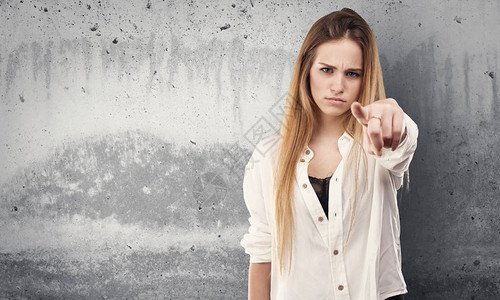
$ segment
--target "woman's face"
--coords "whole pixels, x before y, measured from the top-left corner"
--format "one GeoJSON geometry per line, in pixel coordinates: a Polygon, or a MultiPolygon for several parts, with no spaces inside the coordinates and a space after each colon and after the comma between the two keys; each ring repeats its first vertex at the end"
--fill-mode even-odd
{"type": "Polygon", "coordinates": [[[361,87],[362,77],[362,69],[363,65],[362,50],[357,43],[349,39],[326,41],[316,48],[316,57],[310,70],[310,87],[312,95],[324,118],[325,117],[337,117],[349,110],[352,103],[358,99],[361,87]],[[342,100],[340,101],[328,100],[328,98],[337,98],[342,100]]]}

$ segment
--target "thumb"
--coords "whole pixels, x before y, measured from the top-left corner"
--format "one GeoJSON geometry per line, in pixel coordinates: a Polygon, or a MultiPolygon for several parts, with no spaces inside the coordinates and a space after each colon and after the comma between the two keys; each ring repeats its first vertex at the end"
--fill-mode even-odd
{"type": "Polygon", "coordinates": [[[362,106],[359,102],[356,101],[352,103],[351,108],[352,113],[357,120],[364,126],[367,126],[368,124],[368,120],[369,114],[367,109],[362,106]]]}

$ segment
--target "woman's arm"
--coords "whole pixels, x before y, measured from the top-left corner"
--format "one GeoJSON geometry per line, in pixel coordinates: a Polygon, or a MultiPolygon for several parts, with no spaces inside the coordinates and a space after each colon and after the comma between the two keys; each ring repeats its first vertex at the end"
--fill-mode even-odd
{"type": "Polygon", "coordinates": [[[244,200],[250,214],[249,221],[250,225],[249,229],[240,242],[241,246],[245,247],[245,252],[250,255],[250,260],[248,284],[248,298],[252,300],[270,299],[271,285],[272,249],[272,227],[268,205],[272,202],[268,193],[272,186],[269,186],[273,181],[271,177],[272,171],[272,161],[269,155],[273,153],[269,148],[263,155],[259,149],[265,149],[265,146],[282,136],[276,134],[265,138],[260,141],[253,152],[250,160],[245,167],[245,171],[243,181],[243,192],[244,200]]]}
{"type": "Polygon", "coordinates": [[[379,100],[364,107],[355,101],[352,105],[351,109],[356,118],[363,125],[364,139],[364,147],[367,152],[373,155],[377,162],[397,177],[402,177],[404,172],[408,169],[417,146],[418,134],[418,125],[402,110],[394,99],[388,98],[389,99],[379,100]],[[391,145],[386,145],[382,137],[387,135],[391,140],[391,145]],[[387,132],[383,131],[388,125],[386,124],[394,124],[387,132]],[[370,116],[381,116],[382,121],[368,117],[370,116]],[[395,141],[397,141],[396,147],[393,151],[390,147],[394,146],[395,141]],[[367,123],[371,120],[371,124],[368,130],[367,123]],[[393,138],[401,135],[399,141],[393,138]],[[377,143],[380,149],[378,151],[374,143],[377,143]],[[380,157],[377,153],[381,154],[380,157]]]}
{"type": "Polygon", "coordinates": [[[271,279],[270,281],[271,269],[271,261],[266,263],[250,263],[249,271],[248,284],[248,299],[251,300],[266,300],[270,299],[270,287],[271,279]]]}

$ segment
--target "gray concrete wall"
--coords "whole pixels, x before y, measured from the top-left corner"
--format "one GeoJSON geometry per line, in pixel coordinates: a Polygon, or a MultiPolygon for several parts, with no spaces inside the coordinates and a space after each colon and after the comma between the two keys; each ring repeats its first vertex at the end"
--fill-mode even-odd
{"type": "Polygon", "coordinates": [[[306,3],[250,1],[49,1],[0,1],[0,224],[0,298],[171,298],[242,299],[246,298],[248,258],[238,243],[248,226],[248,216],[241,192],[243,168],[256,141],[279,124],[275,115],[283,101],[300,46],[313,21],[334,10],[349,6],[365,17],[377,36],[388,97],[395,98],[420,127],[419,145],[410,168],[410,192],[399,191],[402,229],[403,270],[409,289],[408,299],[491,299],[500,294],[499,263],[500,236],[498,175],[500,139],[499,134],[498,55],[500,47],[498,36],[500,5],[497,1],[327,1],[306,3]]]}

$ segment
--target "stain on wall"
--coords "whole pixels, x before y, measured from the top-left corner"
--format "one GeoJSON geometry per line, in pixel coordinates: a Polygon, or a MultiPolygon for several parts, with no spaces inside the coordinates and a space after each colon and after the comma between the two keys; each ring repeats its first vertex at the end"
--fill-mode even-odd
{"type": "Polygon", "coordinates": [[[142,297],[165,295],[175,298],[209,294],[213,296],[241,297],[245,273],[239,262],[246,260],[236,241],[246,229],[242,221],[246,218],[245,208],[240,205],[241,193],[237,187],[242,181],[223,165],[228,155],[221,146],[199,150],[194,146],[175,151],[172,145],[146,132],[128,131],[63,146],[46,161],[40,161],[2,186],[0,197],[2,226],[0,235],[2,242],[2,295],[12,297],[16,295],[70,298],[85,296],[92,298],[106,296],[114,298],[135,295],[142,297]],[[78,291],[74,291],[74,284],[81,285],[78,291]]]}
{"type": "Polygon", "coordinates": [[[494,150],[500,147],[498,112],[498,54],[500,42],[495,38],[500,4],[494,1],[350,1],[297,3],[284,1],[228,1],[208,2],[140,1],[136,2],[104,1],[51,2],[22,0],[0,2],[0,115],[0,298],[173,298],[246,299],[248,259],[238,242],[248,228],[248,214],[241,195],[243,169],[257,141],[279,125],[279,115],[300,46],[311,24],[326,13],[351,6],[367,20],[376,35],[383,68],[387,96],[394,98],[419,126],[419,145],[410,168],[410,192],[399,190],[403,270],[408,286],[408,299],[490,299],[500,296],[498,251],[500,232],[497,170],[500,164],[494,150]]]}

